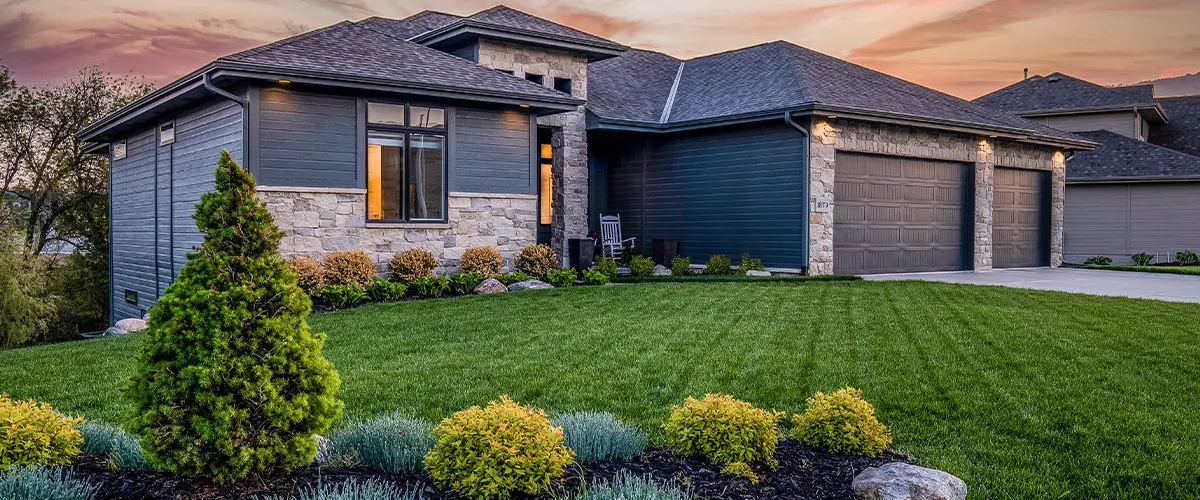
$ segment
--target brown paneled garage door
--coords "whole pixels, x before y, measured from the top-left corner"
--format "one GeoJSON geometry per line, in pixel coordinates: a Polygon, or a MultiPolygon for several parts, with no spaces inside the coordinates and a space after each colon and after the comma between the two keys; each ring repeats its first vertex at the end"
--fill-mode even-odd
{"type": "Polygon", "coordinates": [[[1049,264],[1049,172],[996,167],[994,173],[993,222],[993,267],[1000,268],[1045,266],[1049,264]]]}
{"type": "Polygon", "coordinates": [[[970,236],[973,225],[972,172],[969,164],[838,152],[836,159],[834,250],[834,272],[848,274],[961,270],[968,269],[972,247],[970,236]]]}

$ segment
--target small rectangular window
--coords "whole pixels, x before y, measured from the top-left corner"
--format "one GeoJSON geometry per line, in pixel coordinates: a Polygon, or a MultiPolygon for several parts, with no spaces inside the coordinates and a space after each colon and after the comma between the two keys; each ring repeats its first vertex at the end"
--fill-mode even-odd
{"type": "Polygon", "coordinates": [[[173,143],[175,139],[175,125],[173,121],[161,125],[159,128],[159,142],[160,146],[173,143]]]}
{"type": "Polygon", "coordinates": [[[533,82],[539,85],[544,85],[544,76],[536,74],[526,73],[524,78],[529,81],[533,82]]]}
{"type": "Polygon", "coordinates": [[[571,79],[567,78],[559,78],[555,77],[554,80],[554,89],[567,94],[571,94],[572,88],[572,83],[571,79]]]}
{"type": "Polygon", "coordinates": [[[124,299],[126,303],[133,304],[137,304],[137,292],[132,290],[126,289],[124,292],[124,299]]]}
{"type": "Polygon", "coordinates": [[[496,71],[510,75],[514,75],[514,71],[510,70],[505,70],[499,69],[496,71]]]}
{"type": "Polygon", "coordinates": [[[445,128],[445,110],[441,108],[435,108],[416,106],[411,106],[412,127],[431,128],[445,128]]]}
{"type": "Polygon", "coordinates": [[[127,157],[127,144],[126,140],[123,140],[113,143],[113,160],[119,160],[123,159],[127,157]]]}
{"type": "Polygon", "coordinates": [[[405,126],[407,122],[405,118],[405,106],[401,104],[390,104],[369,102],[367,111],[368,117],[368,122],[374,124],[405,126]]]}

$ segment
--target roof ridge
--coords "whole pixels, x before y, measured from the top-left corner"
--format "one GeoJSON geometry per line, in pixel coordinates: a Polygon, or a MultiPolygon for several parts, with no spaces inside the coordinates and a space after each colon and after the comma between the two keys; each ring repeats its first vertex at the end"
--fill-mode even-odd
{"type": "Polygon", "coordinates": [[[797,46],[782,40],[774,44],[777,51],[781,52],[784,57],[789,59],[789,70],[795,82],[795,88],[801,90],[801,94],[808,94],[801,97],[806,102],[816,102],[814,98],[806,88],[797,69],[797,65],[794,56],[794,52],[787,50],[790,45],[797,46]]]}
{"type": "Polygon", "coordinates": [[[276,49],[307,38],[316,34],[340,27],[357,24],[348,20],[343,21],[317,29],[312,30],[287,38],[256,47],[219,57],[218,60],[238,55],[249,56],[258,54],[268,50],[276,49]]]}
{"type": "Polygon", "coordinates": [[[682,76],[686,62],[687,61],[679,61],[679,66],[674,80],[670,90],[659,121],[660,124],[667,123],[669,120],[670,115],[682,76]]]}
{"type": "Polygon", "coordinates": [[[776,40],[769,42],[764,42],[744,47],[726,50],[709,54],[697,56],[684,60],[685,61],[694,61],[707,58],[743,51],[760,47],[773,45],[786,42],[782,40],[776,40]]]}

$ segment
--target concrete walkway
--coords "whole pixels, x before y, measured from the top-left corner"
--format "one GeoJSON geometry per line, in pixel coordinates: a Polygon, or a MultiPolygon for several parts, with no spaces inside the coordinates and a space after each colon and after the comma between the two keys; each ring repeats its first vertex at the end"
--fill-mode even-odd
{"type": "Polygon", "coordinates": [[[940,273],[915,273],[865,276],[866,280],[921,280],[984,285],[993,285],[1044,290],[1050,290],[1098,295],[1153,299],[1168,301],[1200,303],[1200,276],[1062,268],[1000,269],[989,273],[956,272],[940,273]]]}

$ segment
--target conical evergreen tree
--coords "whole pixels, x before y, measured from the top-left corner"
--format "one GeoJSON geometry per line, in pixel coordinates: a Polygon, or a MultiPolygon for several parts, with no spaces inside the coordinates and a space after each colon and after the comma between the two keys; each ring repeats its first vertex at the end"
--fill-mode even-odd
{"type": "Polygon", "coordinates": [[[173,472],[210,477],[225,484],[246,477],[287,471],[311,463],[317,449],[312,434],[324,432],[341,413],[342,404],[334,396],[340,382],[333,365],[320,354],[325,336],[312,334],[306,320],[312,301],[297,287],[297,278],[277,252],[281,234],[263,202],[255,197],[254,178],[222,151],[216,174],[215,191],[203,195],[193,218],[205,236],[200,250],[190,254],[178,277],[150,311],[149,328],[141,343],[136,371],[125,392],[134,404],[127,423],[155,462],[173,472]]]}

